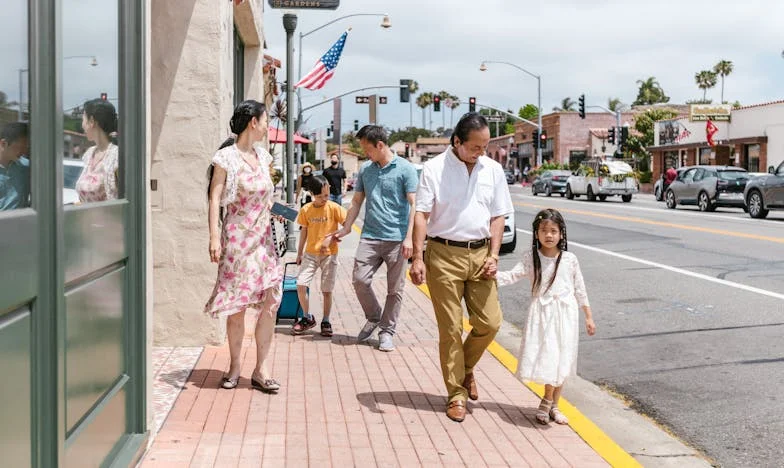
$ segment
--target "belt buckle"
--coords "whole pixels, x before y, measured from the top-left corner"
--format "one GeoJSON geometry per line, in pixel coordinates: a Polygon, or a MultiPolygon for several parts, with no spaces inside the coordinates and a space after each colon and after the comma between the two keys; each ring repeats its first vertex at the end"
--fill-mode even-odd
{"type": "Polygon", "coordinates": [[[468,249],[472,249],[472,245],[478,242],[479,241],[467,241],[467,247],[468,249]]]}

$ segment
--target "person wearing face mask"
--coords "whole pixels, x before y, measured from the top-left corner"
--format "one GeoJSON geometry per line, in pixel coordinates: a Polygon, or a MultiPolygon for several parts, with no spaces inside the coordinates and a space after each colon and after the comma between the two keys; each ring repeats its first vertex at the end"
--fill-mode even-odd
{"type": "Polygon", "coordinates": [[[466,413],[466,399],[478,399],[477,385],[474,376],[474,368],[494,338],[503,321],[495,280],[506,215],[511,214],[514,209],[502,166],[485,155],[490,139],[488,123],[484,117],[476,113],[468,113],[460,119],[451,138],[451,145],[444,153],[424,163],[416,198],[413,244],[414,253],[410,273],[413,283],[420,285],[426,282],[429,288],[439,332],[439,349],[442,372],[448,394],[447,417],[461,423],[466,413]],[[466,306],[472,330],[463,342],[463,299],[466,306]],[[427,249],[423,254],[426,235],[428,240],[427,249]]]}
{"type": "Polygon", "coordinates": [[[337,154],[331,156],[331,161],[330,166],[323,170],[323,175],[328,181],[330,185],[330,200],[342,206],[342,197],[345,190],[345,184],[346,174],[344,169],[339,166],[339,159],[337,154]]]}
{"type": "Polygon", "coordinates": [[[301,175],[298,177],[295,192],[295,200],[300,200],[300,206],[302,206],[313,201],[313,192],[312,187],[314,180],[313,170],[314,166],[310,163],[304,163],[301,169],[301,175]]]}

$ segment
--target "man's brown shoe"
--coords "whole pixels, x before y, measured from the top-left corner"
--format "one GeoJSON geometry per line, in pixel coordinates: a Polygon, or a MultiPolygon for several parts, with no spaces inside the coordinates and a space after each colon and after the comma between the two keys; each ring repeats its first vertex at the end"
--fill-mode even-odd
{"type": "Polygon", "coordinates": [[[461,400],[454,400],[448,404],[446,413],[449,418],[454,421],[458,422],[462,422],[465,418],[466,409],[465,406],[465,401],[461,400]]]}
{"type": "Polygon", "coordinates": [[[478,391],[475,379],[473,373],[468,373],[465,377],[462,386],[467,389],[469,398],[474,401],[478,399],[478,391]]]}

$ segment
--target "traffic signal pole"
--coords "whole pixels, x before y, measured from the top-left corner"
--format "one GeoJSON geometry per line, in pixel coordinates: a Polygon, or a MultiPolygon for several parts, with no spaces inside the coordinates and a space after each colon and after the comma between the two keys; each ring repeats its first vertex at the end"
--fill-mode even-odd
{"type": "Polygon", "coordinates": [[[369,90],[374,89],[387,89],[391,88],[398,89],[406,87],[402,85],[383,85],[379,86],[366,87],[357,89],[345,92],[341,94],[327,99],[319,103],[308,106],[301,109],[302,113],[306,111],[330,102],[341,97],[361,91],[369,90]]]}

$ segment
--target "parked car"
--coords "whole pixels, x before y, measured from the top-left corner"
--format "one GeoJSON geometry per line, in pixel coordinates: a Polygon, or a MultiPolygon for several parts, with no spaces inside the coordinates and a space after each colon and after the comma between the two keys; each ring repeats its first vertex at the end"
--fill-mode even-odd
{"type": "Polygon", "coordinates": [[[744,190],[749,177],[747,171],[741,168],[730,166],[691,166],[685,168],[667,190],[665,196],[666,206],[671,209],[675,209],[677,205],[696,205],[702,211],[713,211],[718,207],[733,207],[744,208],[744,190]]]}
{"type": "Polygon", "coordinates": [[[79,196],[75,189],[75,185],[84,167],[83,161],[71,159],[63,159],[63,204],[66,205],[79,203],[79,196]]]}
{"type": "Polygon", "coordinates": [[[559,193],[563,198],[566,193],[566,187],[568,178],[571,176],[571,172],[566,170],[548,170],[535,178],[532,184],[532,195],[536,196],[539,193],[543,193],[547,196],[551,196],[554,193],[559,193]]]}
{"type": "Polygon", "coordinates": [[[776,169],[767,175],[749,179],[745,187],[744,198],[749,215],[753,218],[765,218],[771,209],[784,209],[784,161],[776,169]]]}
{"type": "Polygon", "coordinates": [[[507,184],[511,184],[510,185],[515,183],[515,177],[513,171],[506,169],[508,170],[504,170],[505,175],[507,184]]]}
{"type": "Polygon", "coordinates": [[[603,202],[609,196],[621,196],[623,202],[631,202],[633,194],[639,191],[638,183],[635,177],[634,172],[629,164],[622,161],[616,161],[597,158],[593,158],[581,164],[577,171],[567,179],[566,192],[566,197],[572,199],[581,195],[586,195],[589,201],[593,201],[597,198],[603,202]]]}
{"type": "MultiPolygon", "coordinates": [[[[666,189],[670,186],[664,186],[664,175],[658,179],[654,185],[654,193],[656,201],[664,201],[664,196],[666,189]]],[[[676,169],[676,174],[680,174],[686,167],[681,167],[676,169]]]]}
{"type": "Polygon", "coordinates": [[[513,252],[516,247],[516,234],[515,217],[513,213],[505,217],[505,222],[502,243],[500,250],[501,253],[506,253],[513,252]]]}

